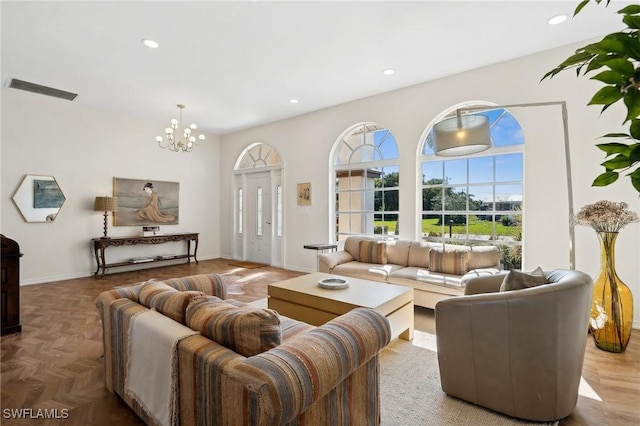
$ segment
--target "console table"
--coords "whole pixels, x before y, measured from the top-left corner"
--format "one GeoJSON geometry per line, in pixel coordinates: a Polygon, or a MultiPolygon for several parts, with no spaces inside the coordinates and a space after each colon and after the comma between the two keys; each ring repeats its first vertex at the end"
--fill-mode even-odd
{"type": "Polygon", "coordinates": [[[177,233],[143,237],[143,236],[118,237],[100,238],[93,238],[92,241],[97,267],[95,274],[97,276],[102,269],[102,277],[106,274],[107,268],[137,265],[144,263],[152,263],[180,259],[187,259],[188,264],[192,258],[197,262],[198,237],[199,233],[177,233]],[[187,253],[168,257],[163,256],[146,259],[142,262],[129,261],[110,263],[106,263],[105,256],[105,252],[108,247],[112,247],[143,244],[160,244],[177,241],[187,241],[187,253]],[[194,252],[191,255],[191,241],[195,242],[194,252]]]}

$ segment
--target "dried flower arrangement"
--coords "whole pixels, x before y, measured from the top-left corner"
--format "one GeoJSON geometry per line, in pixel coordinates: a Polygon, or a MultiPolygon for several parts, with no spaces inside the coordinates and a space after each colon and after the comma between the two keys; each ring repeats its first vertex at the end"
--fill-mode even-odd
{"type": "Polygon", "coordinates": [[[597,232],[617,232],[629,223],[638,222],[639,218],[638,214],[628,208],[628,204],[624,202],[614,202],[606,200],[602,200],[595,203],[583,206],[574,218],[576,224],[590,226],[597,232]]]}
{"type": "Polygon", "coordinates": [[[614,247],[619,231],[627,224],[640,221],[637,213],[628,209],[628,203],[602,200],[592,204],[585,205],[574,217],[575,223],[592,227],[597,233],[600,244],[600,254],[601,258],[600,273],[594,280],[593,299],[589,323],[589,327],[595,343],[598,348],[611,352],[619,353],[624,352],[630,339],[633,320],[633,299],[629,287],[618,278],[615,268],[614,247]]]}

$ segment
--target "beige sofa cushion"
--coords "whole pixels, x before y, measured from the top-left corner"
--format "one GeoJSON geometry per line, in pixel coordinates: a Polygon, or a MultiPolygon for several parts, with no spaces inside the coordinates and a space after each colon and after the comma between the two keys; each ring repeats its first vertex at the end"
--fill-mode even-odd
{"type": "Polygon", "coordinates": [[[364,237],[350,236],[345,240],[344,247],[344,251],[348,252],[352,256],[354,260],[359,261],[360,257],[359,256],[360,245],[360,241],[365,240],[371,240],[370,238],[364,237]]]}
{"type": "Polygon", "coordinates": [[[469,250],[447,249],[437,248],[433,247],[429,252],[429,260],[430,270],[433,272],[439,272],[447,274],[462,275],[466,274],[469,270],[468,265],[469,250]]]}
{"type": "Polygon", "coordinates": [[[502,254],[499,248],[495,246],[488,246],[473,246],[470,248],[468,266],[469,270],[485,268],[492,268],[498,267],[502,258],[502,254]]]}
{"type": "Polygon", "coordinates": [[[388,263],[403,266],[408,266],[409,253],[411,245],[411,241],[399,240],[386,241],[387,247],[387,255],[388,263]]]}
{"type": "Polygon", "coordinates": [[[411,242],[408,258],[408,266],[416,267],[429,268],[429,251],[432,246],[432,243],[422,242],[411,242]]]}
{"type": "Polygon", "coordinates": [[[333,268],[332,273],[359,278],[385,282],[389,274],[404,267],[398,265],[389,264],[384,265],[358,262],[353,261],[338,265],[333,268]]]}
{"type": "Polygon", "coordinates": [[[416,267],[406,267],[400,269],[394,270],[390,272],[387,281],[392,284],[407,285],[414,286],[414,288],[421,288],[413,284],[412,281],[416,281],[431,284],[441,285],[449,287],[464,288],[471,279],[486,276],[490,276],[500,273],[498,269],[489,268],[472,270],[462,276],[453,274],[449,274],[434,272],[427,269],[416,267]]]}
{"type": "Polygon", "coordinates": [[[450,287],[460,288],[463,287],[462,282],[462,276],[435,272],[429,270],[424,268],[410,266],[391,272],[389,276],[388,282],[394,284],[407,285],[407,280],[450,287]]]}

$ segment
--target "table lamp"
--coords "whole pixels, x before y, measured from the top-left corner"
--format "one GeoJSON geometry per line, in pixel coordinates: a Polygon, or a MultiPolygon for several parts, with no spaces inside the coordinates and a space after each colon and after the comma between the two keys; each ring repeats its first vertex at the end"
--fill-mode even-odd
{"type": "Polygon", "coordinates": [[[101,196],[95,198],[94,211],[104,212],[104,234],[102,238],[111,238],[107,236],[107,216],[109,212],[115,212],[118,210],[117,201],[117,197],[99,197],[101,196]]]}

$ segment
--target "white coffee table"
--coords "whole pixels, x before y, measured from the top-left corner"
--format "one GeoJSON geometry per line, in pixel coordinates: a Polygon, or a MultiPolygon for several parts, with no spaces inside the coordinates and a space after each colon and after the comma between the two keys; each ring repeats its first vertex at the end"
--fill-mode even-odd
{"type": "Polygon", "coordinates": [[[413,288],[324,273],[312,273],[284,281],[268,285],[268,307],[285,316],[305,322],[312,325],[319,326],[357,307],[367,307],[373,309],[382,314],[390,321],[392,338],[399,337],[409,341],[413,338],[414,320],[413,288]],[[342,289],[326,289],[318,286],[318,282],[326,278],[342,278],[348,281],[350,287],[342,289]]]}

